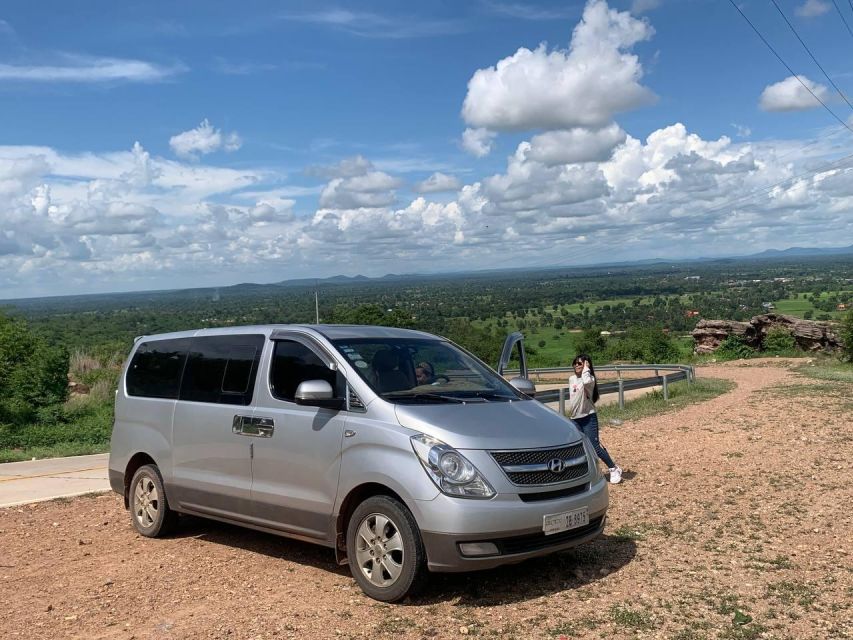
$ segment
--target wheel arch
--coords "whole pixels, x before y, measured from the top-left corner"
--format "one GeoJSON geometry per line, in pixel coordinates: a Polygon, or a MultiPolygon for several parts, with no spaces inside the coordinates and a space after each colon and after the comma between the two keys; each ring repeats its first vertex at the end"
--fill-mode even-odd
{"type": "Polygon", "coordinates": [[[346,546],[346,533],[350,518],[358,505],[368,498],[380,495],[388,496],[397,500],[411,511],[411,509],[401,495],[386,485],[376,482],[366,482],[351,489],[342,502],[335,523],[335,552],[336,560],[339,565],[345,565],[348,561],[346,546]]]}
{"type": "Polygon", "coordinates": [[[149,464],[157,467],[156,461],[148,454],[144,452],[138,452],[131,457],[127,464],[125,469],[123,482],[124,488],[123,493],[124,505],[127,510],[129,507],[129,496],[130,484],[136,471],[141,467],[149,464]]]}

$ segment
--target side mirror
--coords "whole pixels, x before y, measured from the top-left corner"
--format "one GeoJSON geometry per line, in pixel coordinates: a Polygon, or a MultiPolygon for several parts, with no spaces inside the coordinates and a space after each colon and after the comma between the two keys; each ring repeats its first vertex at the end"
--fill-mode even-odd
{"type": "Polygon", "coordinates": [[[331,386],[326,380],[310,380],[301,382],[298,386],[295,392],[295,402],[300,405],[311,406],[333,409],[341,409],[344,405],[344,398],[334,398],[334,392],[331,386]]]}
{"type": "Polygon", "coordinates": [[[527,378],[521,377],[516,377],[509,380],[509,384],[522,393],[534,399],[536,392],[536,388],[534,383],[527,378]]]}

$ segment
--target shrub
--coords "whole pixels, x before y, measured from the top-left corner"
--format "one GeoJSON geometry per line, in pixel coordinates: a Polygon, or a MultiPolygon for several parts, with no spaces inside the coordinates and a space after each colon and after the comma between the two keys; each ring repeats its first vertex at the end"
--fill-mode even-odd
{"type": "Polygon", "coordinates": [[[746,343],[741,337],[729,335],[714,352],[719,359],[732,359],[749,358],[755,354],[755,350],[746,343]]]}
{"type": "Polygon", "coordinates": [[[92,404],[78,408],[65,409],[60,405],[40,409],[35,417],[37,421],[29,424],[0,424],[0,449],[25,449],[35,447],[49,447],[64,443],[73,443],[93,445],[102,445],[109,442],[113,420],[113,406],[108,402],[96,405],[92,404]]]}
{"type": "Polygon", "coordinates": [[[659,327],[642,327],[630,331],[623,337],[608,343],[607,355],[610,360],[625,360],[649,363],[671,363],[680,360],[681,352],[670,336],[659,327]]]}
{"type": "Polygon", "coordinates": [[[796,350],[796,343],[792,334],[786,329],[782,327],[772,327],[764,338],[763,345],[765,351],[772,354],[783,354],[792,352],[796,350]]]}
{"type": "Polygon", "coordinates": [[[846,316],[842,322],[840,333],[840,337],[843,344],[842,347],[842,357],[848,361],[853,361],[853,309],[846,316]]]}

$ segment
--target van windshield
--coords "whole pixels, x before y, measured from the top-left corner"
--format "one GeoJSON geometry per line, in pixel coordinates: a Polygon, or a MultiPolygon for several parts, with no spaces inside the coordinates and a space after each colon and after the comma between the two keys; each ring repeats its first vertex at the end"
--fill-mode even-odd
{"type": "Polygon", "coordinates": [[[332,342],[358,373],[380,396],[391,402],[411,404],[426,404],[472,402],[502,402],[530,399],[516,390],[503,379],[475,358],[450,343],[440,340],[396,338],[359,338],[332,342]]]}

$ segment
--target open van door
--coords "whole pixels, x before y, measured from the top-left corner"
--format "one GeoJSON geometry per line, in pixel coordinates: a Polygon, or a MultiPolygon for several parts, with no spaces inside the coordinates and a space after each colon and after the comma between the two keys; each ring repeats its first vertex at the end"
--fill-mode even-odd
{"type": "Polygon", "coordinates": [[[519,376],[510,379],[509,382],[514,388],[531,397],[535,397],[535,385],[529,380],[527,367],[526,356],[523,343],[524,337],[521,332],[513,332],[507,336],[500,357],[497,368],[497,372],[502,375],[512,356],[514,347],[518,347],[519,376]]]}

